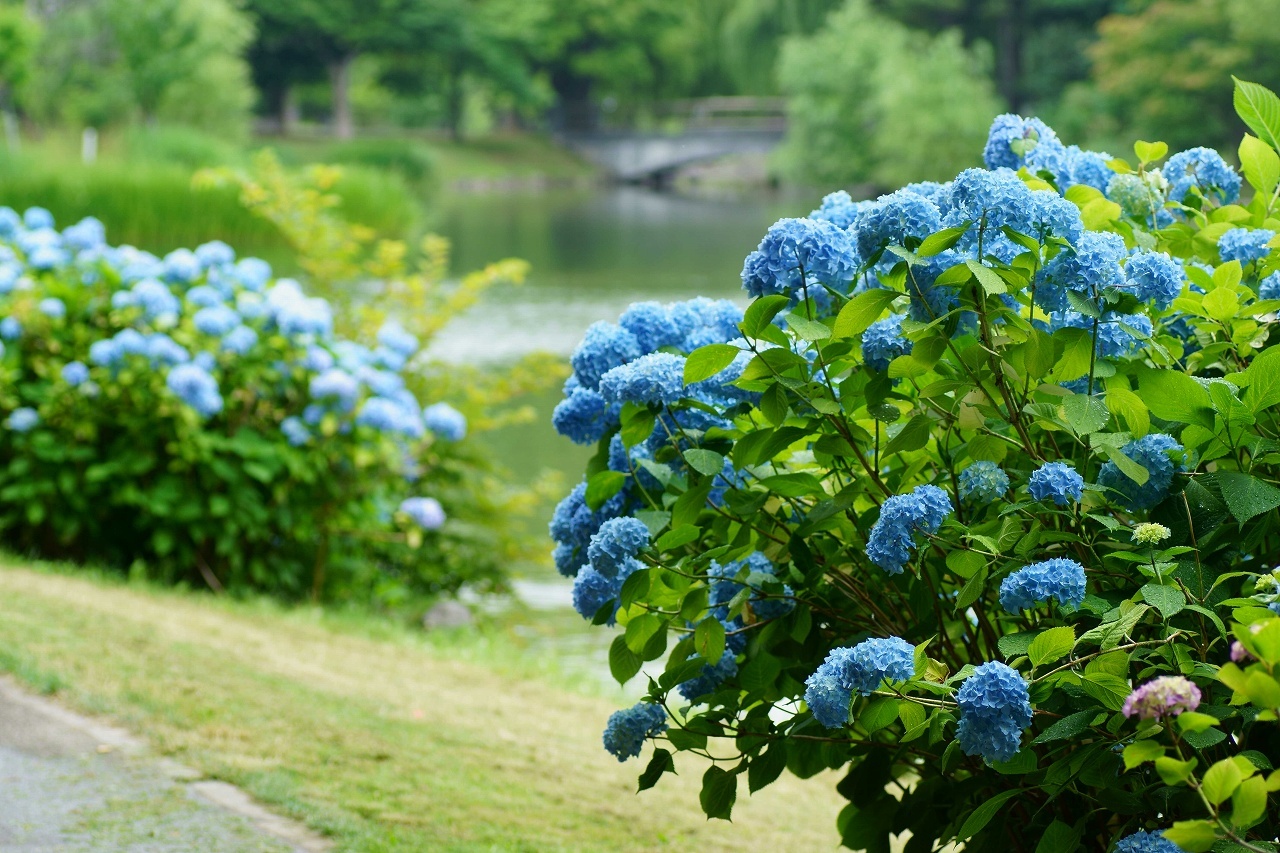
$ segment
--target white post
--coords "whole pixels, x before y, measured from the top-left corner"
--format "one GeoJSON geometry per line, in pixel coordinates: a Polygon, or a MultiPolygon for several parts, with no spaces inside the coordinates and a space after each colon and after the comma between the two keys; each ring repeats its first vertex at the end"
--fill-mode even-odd
{"type": "Polygon", "coordinates": [[[98,131],[92,127],[85,127],[82,133],[82,144],[81,149],[82,161],[86,164],[91,164],[96,162],[98,150],[98,131]]]}
{"type": "Polygon", "coordinates": [[[19,125],[16,117],[12,111],[4,110],[2,116],[3,124],[7,145],[10,151],[15,152],[20,151],[20,140],[19,125]]]}

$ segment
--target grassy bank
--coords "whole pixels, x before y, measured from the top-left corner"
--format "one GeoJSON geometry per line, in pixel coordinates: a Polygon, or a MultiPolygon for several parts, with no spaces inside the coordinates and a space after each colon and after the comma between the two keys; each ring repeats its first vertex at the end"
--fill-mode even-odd
{"type": "Polygon", "coordinates": [[[82,710],[106,715],[149,738],[157,750],[242,787],[266,803],[333,837],[345,851],[703,850],[794,849],[835,846],[834,817],[840,805],[829,782],[802,783],[788,777],[748,801],[744,787],[732,824],[705,821],[697,808],[697,783],[703,768],[682,762],[679,776],[637,797],[634,778],[641,763],[619,764],[601,750],[599,737],[605,719],[625,699],[607,699],[588,689],[572,690],[552,672],[525,673],[520,651],[497,636],[454,635],[440,640],[370,619],[142,588],[24,567],[11,559],[0,559],[0,667],[82,710]]]}

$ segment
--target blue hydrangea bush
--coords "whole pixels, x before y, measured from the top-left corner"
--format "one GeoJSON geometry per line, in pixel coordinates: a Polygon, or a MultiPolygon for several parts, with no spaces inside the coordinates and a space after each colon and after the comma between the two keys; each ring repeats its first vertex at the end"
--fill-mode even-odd
{"type": "Polygon", "coordinates": [[[874,851],[1121,851],[1277,850],[1280,690],[1280,335],[1280,98],[1258,85],[1238,82],[1237,107],[1248,128],[1236,167],[1207,148],[1168,155],[1163,143],[1137,143],[1133,162],[1063,144],[1043,122],[1006,114],[993,123],[982,169],[968,169],[947,184],[915,184],[868,202],[833,192],[806,218],[779,220],[744,262],[745,311],[731,302],[642,303],[586,332],[553,423],[569,439],[598,448],[584,479],[560,504],[551,523],[556,567],[574,580],[574,605],[586,620],[616,629],[609,662],[620,683],[647,672],[645,699],[609,719],[603,745],[620,761],[640,755],[646,738],[655,742],[639,788],[692,763],[703,775],[701,805],[709,817],[728,818],[741,788],[755,792],[788,772],[805,779],[835,769],[846,805],[836,827],[846,847],[874,851]]]}
{"type": "Polygon", "coordinates": [[[255,258],[239,258],[220,241],[158,257],[128,246],[109,246],[101,223],[90,218],[59,231],[47,210],[0,210],[0,542],[16,550],[142,570],[149,576],[218,588],[263,590],[288,596],[359,597],[390,601],[453,589],[466,580],[499,577],[503,555],[483,529],[466,438],[466,418],[446,402],[427,400],[420,370],[412,366],[420,348],[418,338],[389,321],[364,343],[335,335],[335,307],[255,258]]]}

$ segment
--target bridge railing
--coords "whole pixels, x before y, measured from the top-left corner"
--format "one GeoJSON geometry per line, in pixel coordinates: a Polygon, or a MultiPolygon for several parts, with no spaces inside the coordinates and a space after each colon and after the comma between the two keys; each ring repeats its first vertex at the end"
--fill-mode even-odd
{"type": "Polygon", "coordinates": [[[549,113],[548,119],[553,129],[562,135],[605,134],[659,134],[674,135],[695,131],[752,131],[785,132],[787,125],[784,99],[767,97],[732,97],[726,96],[652,102],[623,109],[609,103],[582,102],[559,104],[549,113]]]}

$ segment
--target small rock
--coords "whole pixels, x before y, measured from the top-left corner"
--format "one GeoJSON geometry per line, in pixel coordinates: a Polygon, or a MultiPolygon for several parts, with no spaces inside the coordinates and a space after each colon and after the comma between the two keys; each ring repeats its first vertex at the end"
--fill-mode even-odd
{"type": "Polygon", "coordinates": [[[423,627],[428,630],[464,627],[471,625],[474,621],[471,611],[465,605],[453,600],[441,600],[432,606],[423,617],[423,627]]]}

